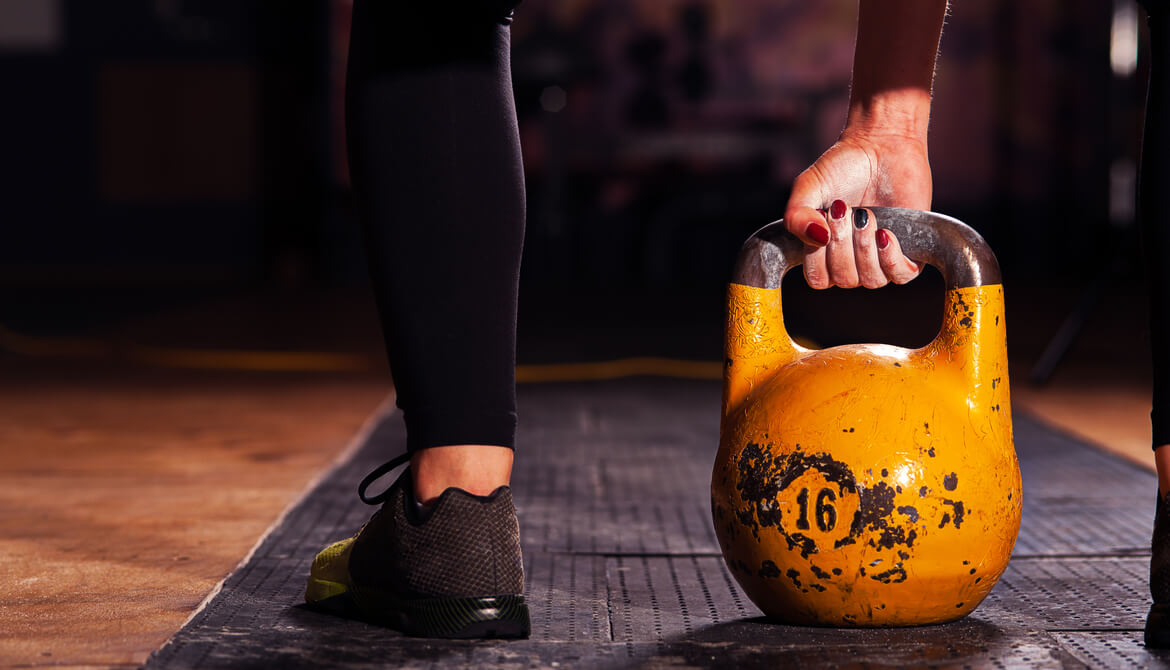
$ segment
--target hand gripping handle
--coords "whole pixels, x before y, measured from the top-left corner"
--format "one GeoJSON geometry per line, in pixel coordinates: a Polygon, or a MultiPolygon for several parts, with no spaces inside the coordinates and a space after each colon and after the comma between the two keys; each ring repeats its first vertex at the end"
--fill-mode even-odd
{"type": "MultiPolygon", "coordinates": [[[[905,255],[912,260],[929,264],[940,270],[949,289],[998,284],[1002,281],[997,261],[989,246],[975,230],[957,219],[936,213],[910,209],[883,207],[867,208],[874,215],[878,228],[889,230],[896,236],[905,255]]],[[[783,220],[778,220],[756,231],[745,243],[737,259],[732,281],[737,284],[759,288],[779,288],[786,272],[804,262],[805,244],[786,230],[783,220]]]]}

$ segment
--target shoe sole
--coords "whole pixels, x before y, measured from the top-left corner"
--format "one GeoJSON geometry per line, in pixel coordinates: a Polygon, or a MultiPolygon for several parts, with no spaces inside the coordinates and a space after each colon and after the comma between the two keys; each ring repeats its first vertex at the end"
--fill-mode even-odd
{"type": "Polygon", "coordinates": [[[527,606],[522,595],[510,595],[460,598],[400,599],[376,590],[358,588],[335,580],[324,579],[311,574],[306,590],[305,602],[319,610],[344,616],[357,613],[361,619],[398,630],[408,635],[419,637],[457,639],[496,638],[527,638],[530,633],[530,619],[527,606]]]}
{"type": "Polygon", "coordinates": [[[522,596],[514,595],[479,597],[402,600],[355,588],[351,593],[355,604],[369,619],[413,636],[452,639],[493,638],[527,638],[530,633],[530,619],[527,606],[522,596]]]}

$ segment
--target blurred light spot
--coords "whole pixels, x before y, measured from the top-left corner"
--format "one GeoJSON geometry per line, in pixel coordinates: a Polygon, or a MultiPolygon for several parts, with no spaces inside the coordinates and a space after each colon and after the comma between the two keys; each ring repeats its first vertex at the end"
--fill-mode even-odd
{"type": "Polygon", "coordinates": [[[61,46],[62,32],[61,8],[59,0],[0,0],[0,50],[52,50],[61,46]]]}
{"type": "Polygon", "coordinates": [[[178,0],[155,0],[154,5],[156,14],[160,17],[171,20],[177,19],[181,14],[180,8],[178,0]]]}
{"type": "Polygon", "coordinates": [[[1138,56],[1138,46],[1139,22],[1137,4],[1132,0],[1119,0],[1115,3],[1111,30],[1110,53],[1111,67],[1116,76],[1130,76],[1136,71],[1138,56]]]}
{"type": "Polygon", "coordinates": [[[1119,226],[1125,226],[1132,222],[1135,216],[1135,207],[1137,170],[1133,160],[1126,158],[1114,160],[1110,168],[1109,209],[1109,217],[1112,224],[1119,226]]]}
{"type": "Polygon", "coordinates": [[[553,113],[559,112],[564,109],[567,103],[567,96],[566,92],[563,88],[554,85],[543,89],[540,96],[540,103],[543,110],[553,113]]]}

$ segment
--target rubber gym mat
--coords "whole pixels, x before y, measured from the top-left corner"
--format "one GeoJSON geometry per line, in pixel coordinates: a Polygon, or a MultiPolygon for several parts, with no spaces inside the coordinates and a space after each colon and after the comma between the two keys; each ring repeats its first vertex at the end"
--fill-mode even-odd
{"type": "Polygon", "coordinates": [[[1156,482],[1152,474],[1017,413],[1014,432],[1024,480],[1024,521],[1011,565],[993,592],[971,616],[952,624],[904,629],[850,630],[782,626],[767,621],[738,588],[721,560],[709,518],[709,477],[717,443],[720,388],[717,383],[658,379],[628,379],[606,382],[521,386],[519,448],[513,484],[522,530],[533,636],[523,641],[439,641],[408,638],[390,630],[309,610],[301,605],[307,567],[318,548],[354,532],[374,510],[357,501],[356,484],[366,472],[405,449],[400,415],[389,414],[360,448],[295,506],[198,614],[146,663],[148,668],[355,667],[614,667],[968,667],[1170,667],[1170,659],[1144,651],[1140,632],[1149,602],[1146,577],[1156,482]]]}

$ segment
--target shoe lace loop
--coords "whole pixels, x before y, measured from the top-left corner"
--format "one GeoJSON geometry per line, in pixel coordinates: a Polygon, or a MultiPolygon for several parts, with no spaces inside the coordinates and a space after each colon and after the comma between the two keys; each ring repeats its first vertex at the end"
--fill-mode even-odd
{"type": "Polygon", "coordinates": [[[384,501],[393,487],[388,487],[384,490],[372,496],[367,495],[368,487],[383,476],[409,461],[411,453],[407,452],[402,454],[379,466],[369,473],[360,483],[358,489],[359,498],[368,505],[379,505],[384,501]]]}

